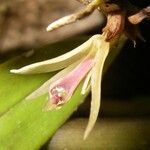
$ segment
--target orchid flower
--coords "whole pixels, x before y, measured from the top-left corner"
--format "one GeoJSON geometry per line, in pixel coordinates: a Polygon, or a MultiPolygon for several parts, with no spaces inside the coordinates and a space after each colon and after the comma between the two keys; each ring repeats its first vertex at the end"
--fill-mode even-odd
{"type": "Polygon", "coordinates": [[[94,125],[98,116],[100,105],[100,97],[102,72],[105,60],[109,52],[109,42],[105,41],[106,36],[98,34],[93,36],[87,41],[78,47],[67,53],[52,59],[40,62],[35,63],[15,70],[15,69],[11,70],[12,73],[23,74],[28,74],[43,73],[50,72],[58,70],[62,70],[59,72],[49,80],[44,83],[41,87],[29,95],[26,99],[32,99],[36,97],[44,94],[49,92],[49,98],[48,102],[44,108],[46,111],[63,107],[63,105],[69,101],[75,90],[81,81],[84,80],[81,92],[84,96],[91,86],[91,91],[92,95],[90,115],[88,124],[84,136],[84,140],[88,136],[94,125]]]}
{"type": "Polygon", "coordinates": [[[109,52],[110,46],[110,41],[120,37],[124,31],[127,36],[135,42],[136,37],[141,37],[136,25],[146,18],[149,19],[150,17],[149,13],[150,11],[150,7],[145,8],[137,12],[137,8],[128,2],[124,1],[120,3],[119,1],[114,2],[101,0],[77,0],[87,6],[77,12],[59,19],[52,23],[47,27],[47,31],[52,31],[59,28],[64,26],[75,22],[89,15],[96,9],[103,12],[107,17],[107,23],[103,30],[103,34],[94,35],[94,36],[80,46],[71,51],[67,53],[52,59],[32,64],[19,69],[10,70],[12,73],[25,74],[45,73],[60,70],[57,74],[47,81],[39,88],[28,96],[26,99],[32,99],[49,92],[49,98],[48,102],[44,108],[45,111],[61,108],[69,101],[80,82],[84,80],[81,91],[81,94],[85,94],[91,89],[92,96],[91,101],[91,107],[89,121],[86,129],[84,135],[85,140],[93,128],[99,113],[101,94],[101,88],[102,72],[105,61],[109,52]],[[134,10],[132,15],[128,8],[132,8],[134,10]]]}

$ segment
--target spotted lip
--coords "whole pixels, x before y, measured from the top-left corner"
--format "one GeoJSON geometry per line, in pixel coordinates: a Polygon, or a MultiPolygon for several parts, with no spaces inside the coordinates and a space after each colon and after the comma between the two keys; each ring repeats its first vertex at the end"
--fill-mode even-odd
{"type": "Polygon", "coordinates": [[[49,89],[49,94],[51,103],[55,105],[59,105],[64,103],[67,102],[72,95],[78,85],[81,81],[87,74],[90,71],[94,64],[94,58],[87,57],[69,73],[67,75],[52,83],[49,89]]]}
{"type": "Polygon", "coordinates": [[[52,100],[52,104],[54,104],[59,105],[61,102],[61,105],[64,101],[67,94],[67,93],[66,89],[60,86],[59,87],[57,86],[53,88],[52,88],[49,93],[50,95],[50,99],[52,100]]]}

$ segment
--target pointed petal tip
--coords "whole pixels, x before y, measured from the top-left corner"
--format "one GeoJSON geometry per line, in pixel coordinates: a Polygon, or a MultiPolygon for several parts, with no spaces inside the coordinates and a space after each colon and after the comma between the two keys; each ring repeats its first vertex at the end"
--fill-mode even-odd
{"type": "Polygon", "coordinates": [[[47,26],[46,31],[49,32],[53,30],[53,28],[51,26],[51,24],[47,26]]]}
{"type": "Polygon", "coordinates": [[[81,93],[81,95],[85,95],[86,92],[82,90],[81,93]]]}
{"type": "Polygon", "coordinates": [[[83,137],[83,140],[86,140],[89,134],[88,132],[87,134],[86,130],[83,137]]]}
{"type": "Polygon", "coordinates": [[[51,110],[56,110],[57,109],[57,105],[54,104],[53,105],[49,99],[48,101],[44,106],[42,110],[44,112],[53,111],[51,110]]]}
{"type": "Polygon", "coordinates": [[[9,71],[11,72],[9,73],[22,74],[27,74],[25,70],[19,69],[13,69],[9,71]]]}
{"type": "Polygon", "coordinates": [[[93,125],[89,119],[89,122],[84,133],[83,139],[86,140],[93,129],[95,124],[95,123],[94,121],[93,125]]]}
{"type": "Polygon", "coordinates": [[[10,73],[18,73],[20,72],[16,69],[12,69],[11,71],[10,69],[10,73]]]}
{"type": "Polygon", "coordinates": [[[26,97],[25,96],[25,100],[28,100],[26,101],[31,100],[37,97],[31,94],[29,95],[26,97]]]}

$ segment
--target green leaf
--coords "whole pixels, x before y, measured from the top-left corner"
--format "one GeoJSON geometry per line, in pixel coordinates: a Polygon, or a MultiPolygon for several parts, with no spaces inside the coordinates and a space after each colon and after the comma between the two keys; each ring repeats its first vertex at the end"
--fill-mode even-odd
{"type": "Polygon", "coordinates": [[[83,38],[79,39],[73,39],[66,41],[50,45],[47,45],[41,48],[37,49],[31,57],[26,57],[24,53],[24,55],[15,57],[9,61],[5,63],[0,65],[0,115],[4,113],[6,111],[11,107],[20,101],[41,85],[43,83],[47,80],[54,75],[54,73],[35,75],[18,75],[10,73],[10,69],[19,68],[26,65],[31,63],[40,61],[55,57],[64,53],[70,50],[84,42],[87,38],[83,38]]]}
{"type": "MultiPolygon", "coordinates": [[[[55,74],[53,73],[34,75],[18,75],[9,73],[9,70],[15,68],[19,68],[28,64],[35,62],[40,61],[54,57],[55,57],[65,52],[70,50],[84,42],[88,38],[82,38],[80,39],[74,39],[67,41],[56,43],[57,44],[48,45],[42,48],[35,50],[35,52],[32,56],[28,57],[24,55],[20,56],[17,56],[3,64],[0,65],[0,116],[1,114],[0,121],[0,150],[31,150],[40,148],[55,132],[69,117],[77,108],[78,105],[83,102],[86,96],[80,95],[81,88],[81,84],[77,89],[70,101],[66,104],[60,109],[47,112],[43,112],[42,109],[46,102],[49,95],[44,95],[33,100],[25,100],[24,98],[52,76],[55,74]]],[[[114,57],[110,57],[109,61],[113,61],[114,57]]]]}

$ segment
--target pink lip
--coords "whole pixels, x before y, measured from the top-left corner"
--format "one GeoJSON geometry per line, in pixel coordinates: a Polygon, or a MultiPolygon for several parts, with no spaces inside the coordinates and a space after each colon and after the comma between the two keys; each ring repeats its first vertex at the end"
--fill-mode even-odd
{"type": "Polygon", "coordinates": [[[65,76],[56,81],[51,84],[49,89],[50,99],[53,105],[54,104],[65,103],[71,96],[76,88],[80,82],[86,75],[91,69],[93,67],[94,63],[94,59],[92,58],[87,58],[85,59],[69,73],[65,76]],[[56,89],[60,90],[58,89],[60,88],[64,91],[64,95],[59,95],[59,91],[55,90],[56,89]]]}

